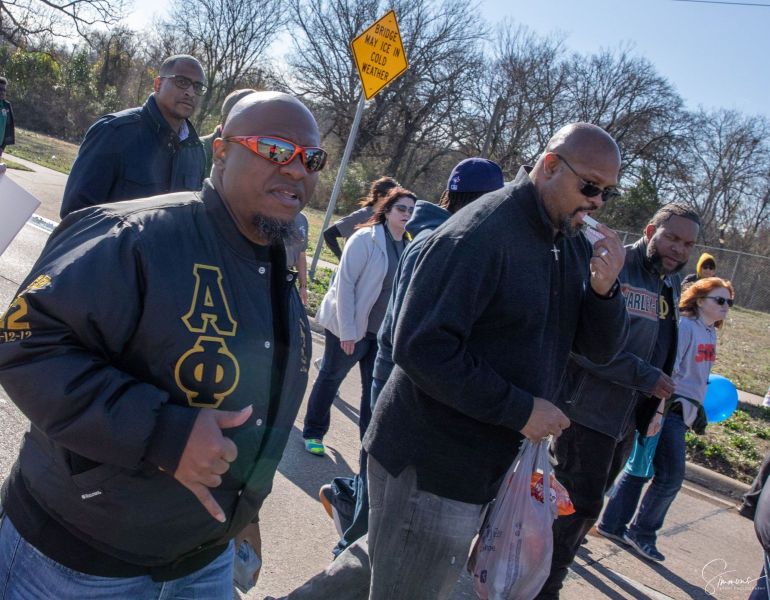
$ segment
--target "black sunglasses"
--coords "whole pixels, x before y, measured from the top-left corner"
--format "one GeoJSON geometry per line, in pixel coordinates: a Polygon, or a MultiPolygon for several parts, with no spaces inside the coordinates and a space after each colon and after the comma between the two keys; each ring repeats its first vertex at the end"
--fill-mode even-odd
{"type": "Polygon", "coordinates": [[[412,215],[414,211],[414,207],[409,207],[405,205],[399,204],[395,204],[394,207],[396,209],[401,213],[404,214],[408,213],[412,215]]]}
{"type": "Polygon", "coordinates": [[[180,89],[187,89],[192,86],[194,93],[199,96],[204,95],[208,88],[203,82],[195,82],[185,76],[177,75],[173,75],[171,76],[160,76],[161,79],[171,79],[176,87],[180,89]]]}
{"type": "Polygon", "coordinates": [[[732,307],[734,302],[732,299],[721,297],[717,297],[707,296],[705,297],[714,300],[718,305],[722,306],[726,303],[728,307],[732,307]]]}
{"type": "Polygon", "coordinates": [[[576,176],[581,180],[582,185],[579,191],[585,196],[591,198],[595,197],[601,194],[602,200],[605,203],[611,200],[617,199],[621,194],[617,188],[613,187],[602,188],[596,185],[592,182],[586,180],[578,174],[565,158],[557,153],[554,153],[572,172],[576,176]]]}

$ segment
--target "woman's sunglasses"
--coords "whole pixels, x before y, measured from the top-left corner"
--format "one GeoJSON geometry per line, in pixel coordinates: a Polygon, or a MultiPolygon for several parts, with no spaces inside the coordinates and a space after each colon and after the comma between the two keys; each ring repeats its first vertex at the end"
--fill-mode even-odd
{"type": "Polygon", "coordinates": [[[717,297],[707,296],[705,297],[714,300],[718,305],[722,306],[726,303],[728,307],[732,307],[734,302],[732,299],[721,297],[717,297]]]}
{"type": "Polygon", "coordinates": [[[238,143],[264,159],[279,165],[289,164],[297,155],[301,155],[303,164],[308,172],[318,172],[325,166],[327,155],[326,151],[318,147],[303,147],[283,138],[262,136],[233,136],[222,139],[228,142],[238,143]]]}
{"type": "Polygon", "coordinates": [[[414,210],[414,207],[400,204],[394,204],[393,207],[403,214],[413,214],[414,210]]]}

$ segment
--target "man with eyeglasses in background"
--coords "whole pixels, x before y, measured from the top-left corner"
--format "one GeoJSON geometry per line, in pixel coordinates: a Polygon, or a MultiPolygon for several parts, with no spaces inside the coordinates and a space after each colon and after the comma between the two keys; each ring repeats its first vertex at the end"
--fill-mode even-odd
{"type": "Polygon", "coordinates": [[[271,485],[305,392],[312,345],[308,321],[295,285],[296,274],[287,268],[284,244],[295,236],[294,218],[310,199],[326,160],[315,118],[296,97],[276,92],[256,92],[242,99],[231,112],[221,138],[215,139],[212,175],[198,192],[184,192],[89,207],[72,214],[58,226],[0,323],[0,385],[32,423],[0,499],[5,515],[0,520],[0,572],[6,598],[54,598],[65,600],[96,598],[198,598],[230,600],[233,596],[234,537],[256,519],[271,485]]]}
{"type": "MultiPolygon", "coordinates": [[[[555,477],[567,488],[576,513],[558,518],[553,523],[553,556],[549,577],[538,596],[539,600],[556,599],[582,541],[601,513],[605,495],[629,457],[638,430],[640,439],[655,434],[661,427],[662,411],[658,413],[660,400],[668,400],[675,388],[671,375],[676,356],[678,310],[681,281],[679,273],[687,263],[699,232],[700,216],[692,209],[679,203],[670,203],[659,209],[645,227],[642,238],[626,248],[625,261],[618,279],[629,317],[629,334],[625,346],[610,363],[602,364],[589,358],[578,348],[571,354],[557,404],[573,424],[554,442],[553,451],[558,462],[554,469],[555,477]]],[[[604,531],[599,527],[598,534],[624,544],[623,532],[604,531]]],[[[570,162],[577,172],[580,163],[570,157],[570,162]]],[[[653,555],[643,548],[639,553],[651,559],[653,555]]]]}
{"type": "Polygon", "coordinates": [[[153,83],[154,91],[142,106],[103,116],[90,127],[79,150],[65,188],[60,214],[63,218],[73,211],[92,205],[187,190],[199,190],[205,176],[204,167],[206,160],[202,144],[190,120],[202,95],[206,93],[207,87],[202,67],[198,60],[188,55],[174,55],[164,60],[153,83]]]}

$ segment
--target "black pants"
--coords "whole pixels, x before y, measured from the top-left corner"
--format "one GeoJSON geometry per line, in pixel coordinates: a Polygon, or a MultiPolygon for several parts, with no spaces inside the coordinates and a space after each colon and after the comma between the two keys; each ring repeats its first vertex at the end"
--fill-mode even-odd
{"type": "Polygon", "coordinates": [[[553,556],[549,577],[537,597],[541,600],[558,598],[564,580],[584,537],[597,520],[603,507],[604,497],[627,460],[634,440],[633,430],[619,443],[613,438],[573,422],[556,441],[552,449],[558,462],[554,470],[556,478],[568,491],[575,510],[574,514],[557,518],[553,526],[553,556]]]}

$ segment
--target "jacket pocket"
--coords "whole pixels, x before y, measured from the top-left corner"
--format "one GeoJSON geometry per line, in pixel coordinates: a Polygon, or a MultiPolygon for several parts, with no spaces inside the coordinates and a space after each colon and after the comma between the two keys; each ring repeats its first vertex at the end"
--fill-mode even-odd
{"type": "Polygon", "coordinates": [[[122,468],[115,465],[105,464],[100,465],[83,472],[72,475],[72,480],[78,489],[86,493],[99,491],[103,491],[101,488],[111,479],[121,472],[122,468]]]}

